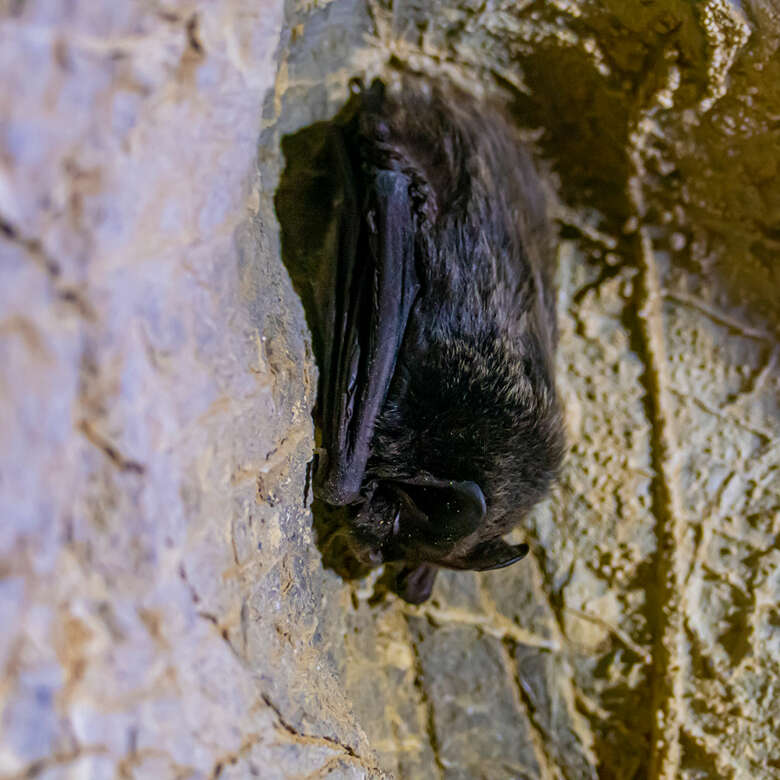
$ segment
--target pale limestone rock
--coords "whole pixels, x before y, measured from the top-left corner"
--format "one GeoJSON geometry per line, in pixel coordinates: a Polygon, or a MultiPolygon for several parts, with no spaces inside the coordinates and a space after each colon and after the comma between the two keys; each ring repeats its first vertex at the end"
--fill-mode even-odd
{"type": "Polygon", "coordinates": [[[780,208],[775,174],[780,156],[780,16],[767,0],[612,4],[610,12],[578,0],[531,3],[300,1],[202,0],[132,3],[0,0],[0,659],[0,777],[379,777],[532,777],[771,778],[779,767],[778,515],[780,454],[777,242],[780,208]],[[280,137],[336,113],[351,76],[384,73],[390,56],[504,99],[549,161],[561,193],[559,377],[572,444],[561,488],[521,528],[534,547],[532,559],[502,572],[444,574],[431,601],[419,608],[372,598],[377,578],[349,585],[321,566],[304,494],[316,378],[303,315],[281,261],[273,198],[282,168],[280,137]]]}
{"type": "Polygon", "coordinates": [[[303,317],[279,263],[270,187],[255,170],[263,101],[273,90],[283,26],[282,3],[145,3],[3,4],[0,25],[0,246],[2,446],[0,450],[3,526],[0,536],[3,686],[0,775],[186,777],[284,777],[331,767],[356,776],[375,774],[373,754],[325,655],[334,640],[319,625],[338,604],[339,583],[321,573],[301,497],[311,445],[312,366],[304,364],[303,317]],[[258,498],[258,477],[264,475],[280,497],[273,508],[258,498]]]}

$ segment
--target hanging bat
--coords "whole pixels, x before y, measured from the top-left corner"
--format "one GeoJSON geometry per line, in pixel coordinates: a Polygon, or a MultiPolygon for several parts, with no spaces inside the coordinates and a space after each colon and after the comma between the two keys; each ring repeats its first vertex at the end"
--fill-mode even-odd
{"type": "Polygon", "coordinates": [[[348,508],[352,544],[359,559],[371,566],[396,560],[404,565],[395,585],[402,598],[418,604],[430,596],[438,567],[484,571],[508,566],[527,555],[527,544],[511,545],[501,539],[548,491],[558,473],[564,450],[561,413],[555,390],[553,362],[557,335],[553,283],[553,249],[543,195],[532,161],[502,113],[449,86],[435,86],[406,75],[394,90],[375,80],[368,89],[356,84],[347,106],[333,122],[320,126],[317,144],[305,147],[291,135],[283,144],[288,172],[308,173],[307,193],[294,184],[282,185],[277,195],[284,253],[298,258],[293,279],[307,309],[320,374],[316,415],[322,445],[314,479],[314,496],[332,506],[348,508]]]}

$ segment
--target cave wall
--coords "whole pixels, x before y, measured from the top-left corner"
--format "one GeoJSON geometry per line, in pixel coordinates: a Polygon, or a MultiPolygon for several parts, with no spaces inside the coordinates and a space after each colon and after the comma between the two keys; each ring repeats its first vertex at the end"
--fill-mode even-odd
{"type": "Polygon", "coordinates": [[[115,3],[0,0],[0,618],[0,777],[288,777],[771,778],[779,771],[780,579],[780,424],[779,420],[780,224],[780,12],[770,0],[619,2],[250,2],[239,0],[115,3]],[[560,489],[519,529],[534,553],[520,565],[489,574],[445,573],[430,602],[417,609],[376,592],[376,576],[350,584],[323,567],[312,530],[306,490],[316,376],[302,310],[281,261],[273,198],[282,168],[281,137],[338,111],[350,76],[384,74],[391,59],[503,99],[545,162],[559,228],[560,388],[566,403],[570,450],[560,489]]]}

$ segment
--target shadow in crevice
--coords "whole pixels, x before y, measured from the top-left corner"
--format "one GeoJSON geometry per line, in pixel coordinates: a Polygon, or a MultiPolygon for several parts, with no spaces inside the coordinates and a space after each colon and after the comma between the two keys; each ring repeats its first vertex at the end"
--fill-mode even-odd
{"type": "MultiPolygon", "coordinates": [[[[282,259],[303,306],[319,371],[318,400],[313,411],[316,445],[321,444],[323,386],[333,338],[336,301],[340,291],[339,264],[342,221],[352,199],[351,162],[343,140],[342,129],[349,124],[355,114],[357,99],[353,97],[331,121],[320,121],[282,139],[282,149],[286,163],[275,197],[275,207],[281,230],[282,259]]],[[[372,568],[356,558],[351,545],[351,520],[355,511],[349,507],[333,507],[316,498],[312,504],[316,541],[324,566],[348,581],[365,577],[372,568]]],[[[319,458],[316,454],[312,466],[315,474],[319,458]]]]}
{"type": "MultiPolygon", "coordinates": [[[[362,580],[371,572],[372,568],[358,559],[353,552],[353,540],[350,521],[351,515],[347,508],[331,506],[315,498],[312,503],[313,525],[316,543],[321,555],[323,566],[335,573],[347,582],[362,580]]],[[[372,606],[382,601],[391,592],[398,596],[397,579],[404,566],[402,562],[384,562],[382,575],[373,582],[372,594],[367,603],[372,606]]]]}

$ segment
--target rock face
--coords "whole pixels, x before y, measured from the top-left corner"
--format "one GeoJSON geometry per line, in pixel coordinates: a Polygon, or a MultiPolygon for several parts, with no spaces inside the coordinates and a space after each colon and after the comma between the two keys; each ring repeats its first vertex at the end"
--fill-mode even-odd
{"type": "Polygon", "coordinates": [[[203,0],[133,3],[0,0],[0,661],[0,777],[285,777],[774,778],[780,770],[780,578],[780,262],[780,188],[780,12],[771,0],[686,2],[408,2],[203,0]],[[282,167],[281,137],[334,114],[345,98],[349,76],[382,73],[391,58],[502,98],[547,161],[561,230],[559,378],[571,443],[563,484],[521,529],[534,555],[503,572],[440,576],[433,600],[420,608],[373,596],[375,578],[349,584],[323,567],[311,528],[306,491],[316,376],[302,310],[281,262],[273,198],[282,167]]]}

